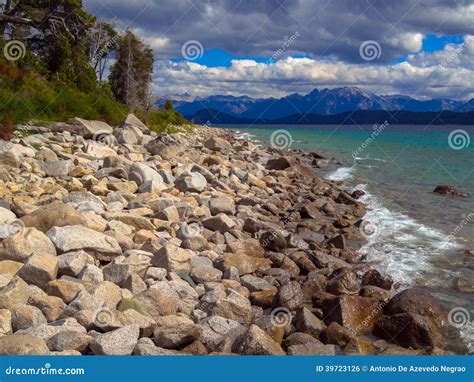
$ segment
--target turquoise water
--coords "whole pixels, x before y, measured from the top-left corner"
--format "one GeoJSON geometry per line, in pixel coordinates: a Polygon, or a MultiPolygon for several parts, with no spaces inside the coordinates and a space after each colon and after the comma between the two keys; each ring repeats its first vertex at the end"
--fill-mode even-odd
{"type": "MultiPolygon", "coordinates": [[[[364,220],[369,223],[375,233],[367,237],[368,243],[361,250],[368,259],[390,274],[405,286],[420,285],[429,289],[450,309],[461,307],[472,313],[474,300],[471,294],[460,292],[457,283],[463,269],[474,270],[473,259],[460,253],[464,249],[474,250],[474,126],[411,126],[390,125],[368,126],[347,125],[343,126],[299,126],[271,125],[259,126],[227,125],[222,127],[234,129],[242,135],[262,144],[307,151],[316,151],[341,161],[343,166],[331,164],[325,169],[317,170],[318,175],[330,180],[343,180],[348,189],[362,189],[368,193],[362,199],[369,208],[364,220]],[[436,186],[442,184],[451,185],[472,195],[468,198],[455,198],[438,195],[432,192],[436,186]]],[[[460,329],[467,344],[473,350],[474,329],[470,324],[460,329]]]]}

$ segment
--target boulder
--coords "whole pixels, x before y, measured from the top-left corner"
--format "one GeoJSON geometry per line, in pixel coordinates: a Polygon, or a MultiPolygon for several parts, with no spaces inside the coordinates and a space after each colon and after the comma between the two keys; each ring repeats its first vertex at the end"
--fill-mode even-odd
{"type": "Polygon", "coordinates": [[[121,123],[119,127],[119,129],[128,128],[136,128],[143,132],[149,132],[148,127],[133,114],[128,114],[126,118],[121,123]]]}
{"type": "Polygon", "coordinates": [[[64,331],[56,334],[48,340],[47,344],[48,348],[52,351],[56,351],[61,352],[71,350],[75,350],[81,352],[87,349],[93,337],[76,331],[64,331]]]}
{"type": "Polygon", "coordinates": [[[181,144],[176,136],[165,134],[160,134],[156,139],[147,143],[144,147],[153,155],[158,155],[165,160],[170,160],[176,157],[182,153],[186,148],[181,144]]]}
{"type": "Polygon", "coordinates": [[[371,269],[364,274],[362,278],[362,285],[367,286],[365,285],[370,285],[378,287],[383,289],[390,290],[392,286],[393,282],[392,278],[391,277],[387,275],[383,275],[378,271],[374,269],[371,269]]]}
{"type": "Polygon", "coordinates": [[[251,256],[234,254],[225,254],[220,258],[219,258],[216,265],[223,271],[225,271],[233,267],[237,269],[240,276],[247,274],[254,273],[257,269],[262,271],[270,269],[272,263],[269,259],[263,258],[259,258],[251,256]]]}
{"type": "Polygon", "coordinates": [[[322,305],[324,316],[324,320],[326,324],[330,324],[332,322],[336,322],[348,329],[355,334],[359,334],[372,329],[373,324],[382,314],[384,303],[376,299],[357,296],[343,295],[342,296],[329,298],[323,300],[322,305]]]}
{"type": "Polygon", "coordinates": [[[51,255],[38,252],[29,257],[25,264],[18,273],[21,278],[31,285],[32,284],[44,289],[48,282],[55,279],[58,271],[58,264],[56,256],[51,255]]]}
{"type": "Polygon", "coordinates": [[[359,294],[359,286],[356,275],[351,271],[343,268],[337,270],[333,272],[333,276],[328,282],[326,287],[326,291],[335,295],[350,294],[359,294]]]}
{"type": "Polygon", "coordinates": [[[468,197],[469,195],[468,193],[458,190],[451,186],[445,185],[439,185],[441,186],[437,186],[433,192],[436,193],[447,196],[460,197],[468,197]]]}
{"type": "Polygon", "coordinates": [[[213,215],[217,215],[221,213],[227,214],[230,215],[234,215],[235,213],[235,203],[233,199],[233,198],[224,195],[214,198],[212,198],[209,202],[209,207],[212,214],[213,215]]]}
{"type": "Polygon", "coordinates": [[[153,182],[154,186],[161,185],[161,191],[168,188],[160,174],[155,170],[145,164],[139,162],[135,162],[130,169],[129,179],[135,181],[139,187],[146,182],[153,182]]]}
{"type": "Polygon", "coordinates": [[[0,355],[49,355],[49,350],[44,340],[40,338],[34,336],[26,335],[18,335],[14,334],[0,337],[0,355]]]}
{"type": "Polygon", "coordinates": [[[285,353],[282,349],[280,345],[273,340],[264,330],[255,325],[251,325],[243,337],[242,342],[239,349],[241,354],[246,355],[285,355],[285,353]]]}
{"type": "Polygon", "coordinates": [[[111,237],[80,225],[68,225],[70,226],[58,227],[54,227],[47,231],[47,235],[54,244],[59,253],[64,253],[79,250],[84,250],[101,260],[110,260],[117,256],[122,254],[121,248],[117,241],[111,237]]]}
{"type": "Polygon", "coordinates": [[[168,244],[160,249],[152,259],[152,265],[156,267],[164,268],[169,272],[174,272],[178,273],[180,272],[189,273],[191,270],[191,258],[195,255],[192,251],[180,248],[172,244],[168,244]]]}
{"type": "Polygon", "coordinates": [[[230,148],[231,146],[229,142],[221,138],[217,137],[211,137],[211,138],[204,142],[204,147],[208,148],[210,150],[219,152],[230,148]]]}
{"type": "Polygon", "coordinates": [[[416,349],[429,348],[433,348],[436,344],[440,342],[441,338],[437,328],[428,318],[415,313],[402,313],[389,316],[383,316],[374,324],[373,333],[377,336],[388,341],[404,347],[411,347],[416,349]]]}
{"type": "Polygon", "coordinates": [[[113,133],[113,128],[105,122],[100,121],[96,121],[86,120],[79,118],[73,118],[68,121],[73,127],[74,132],[79,135],[81,135],[85,138],[96,138],[101,135],[108,135],[113,133]]]}
{"type": "Polygon", "coordinates": [[[310,310],[305,307],[298,309],[294,319],[296,329],[300,332],[308,334],[314,337],[318,338],[321,332],[325,328],[324,323],[313,314],[310,310]]]}
{"type": "Polygon", "coordinates": [[[332,322],[326,329],[322,331],[320,337],[321,341],[325,344],[333,344],[338,346],[341,348],[345,347],[349,341],[350,341],[354,338],[354,334],[349,330],[336,322],[332,322]]]}
{"type": "Polygon", "coordinates": [[[434,322],[441,326],[446,323],[446,312],[443,308],[429,292],[418,288],[409,288],[395,295],[384,308],[384,314],[389,316],[391,315],[405,313],[412,313],[428,317],[434,322]]]}
{"type": "Polygon", "coordinates": [[[277,294],[276,299],[276,305],[282,307],[289,309],[291,311],[295,311],[303,307],[303,294],[299,283],[295,281],[291,281],[291,282],[281,287],[277,294]]]}
{"type": "Polygon", "coordinates": [[[139,336],[139,325],[129,325],[111,332],[99,335],[92,340],[90,344],[90,347],[93,353],[97,355],[131,355],[137,343],[139,336]]]}
{"type": "Polygon", "coordinates": [[[183,172],[175,181],[175,186],[179,191],[184,192],[201,192],[205,189],[207,185],[207,181],[204,176],[197,172],[183,172]]]}
{"type": "Polygon", "coordinates": [[[59,202],[55,202],[44,206],[41,206],[31,213],[26,215],[21,218],[26,227],[33,227],[42,232],[46,232],[54,226],[59,227],[71,225],[80,225],[87,226],[87,220],[83,215],[79,213],[70,205],[59,202]]]}
{"type": "Polygon", "coordinates": [[[195,325],[178,325],[180,326],[168,327],[159,327],[154,330],[154,341],[157,346],[162,348],[180,350],[185,347],[189,345],[199,338],[202,330],[199,326],[195,325]]]}
{"type": "Polygon", "coordinates": [[[227,232],[236,226],[236,222],[226,215],[222,213],[219,215],[207,218],[203,222],[204,227],[212,231],[217,231],[223,234],[227,232]]]}
{"type": "Polygon", "coordinates": [[[7,309],[11,310],[15,307],[25,305],[32,293],[28,285],[21,278],[16,276],[12,278],[6,286],[0,287],[0,309],[7,309]]]}
{"type": "Polygon", "coordinates": [[[55,257],[56,255],[56,251],[53,244],[49,238],[43,233],[34,228],[26,228],[4,239],[0,244],[0,260],[10,260],[25,263],[34,252],[55,257]]]}

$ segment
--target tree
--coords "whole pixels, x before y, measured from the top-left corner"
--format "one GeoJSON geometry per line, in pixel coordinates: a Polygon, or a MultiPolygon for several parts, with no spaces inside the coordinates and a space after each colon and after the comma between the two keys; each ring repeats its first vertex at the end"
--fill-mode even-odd
{"type": "Polygon", "coordinates": [[[88,34],[89,42],[88,46],[89,54],[89,63],[94,69],[99,82],[101,85],[103,82],[103,76],[112,52],[116,49],[118,40],[120,36],[111,24],[99,20],[89,31],[88,34]]]}
{"type": "Polygon", "coordinates": [[[124,35],[117,39],[116,61],[112,67],[109,79],[110,84],[116,98],[133,109],[139,107],[146,109],[150,109],[150,95],[153,67],[154,62],[153,51],[142,43],[138,37],[134,35],[131,31],[127,30],[124,35]]]}
{"type": "Polygon", "coordinates": [[[163,109],[167,111],[174,111],[174,107],[172,102],[170,100],[166,100],[163,106],[163,109]]]}
{"type": "Polygon", "coordinates": [[[44,64],[49,72],[58,80],[69,83],[73,82],[82,90],[91,90],[96,84],[94,71],[87,66],[87,30],[95,23],[95,18],[84,11],[81,0],[3,0],[0,17],[0,36],[23,41],[27,46],[44,64]]]}

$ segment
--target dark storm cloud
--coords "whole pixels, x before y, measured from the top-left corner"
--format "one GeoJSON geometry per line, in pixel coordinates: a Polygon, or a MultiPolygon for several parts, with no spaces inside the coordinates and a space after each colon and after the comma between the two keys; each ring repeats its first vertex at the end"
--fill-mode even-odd
{"type": "Polygon", "coordinates": [[[119,21],[119,26],[135,29],[148,40],[167,41],[159,45],[158,57],[179,57],[183,43],[191,39],[198,40],[206,49],[219,48],[237,55],[249,55],[270,57],[279,49],[284,38],[298,31],[301,35],[288,50],[286,54],[304,54],[312,57],[331,56],[350,62],[360,62],[359,45],[366,40],[375,40],[381,45],[383,53],[379,63],[390,62],[404,55],[418,51],[421,46],[420,34],[436,33],[461,35],[474,34],[474,0],[400,0],[394,1],[376,0],[223,0],[85,0],[86,8],[106,19],[119,21]]]}

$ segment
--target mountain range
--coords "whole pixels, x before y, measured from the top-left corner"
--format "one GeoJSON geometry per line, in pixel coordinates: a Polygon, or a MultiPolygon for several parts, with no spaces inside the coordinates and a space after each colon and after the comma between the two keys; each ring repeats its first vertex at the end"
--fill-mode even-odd
{"type": "MultiPolygon", "coordinates": [[[[474,112],[474,99],[463,101],[448,99],[439,99],[419,100],[405,95],[390,95],[386,96],[373,94],[356,87],[345,87],[332,89],[316,89],[305,95],[293,94],[280,98],[266,98],[256,99],[246,96],[216,95],[205,97],[193,97],[189,94],[161,97],[157,101],[157,105],[161,106],[166,99],[172,99],[175,109],[187,118],[198,123],[205,123],[209,121],[213,123],[270,123],[280,121],[284,123],[304,123],[301,121],[318,119],[329,120],[341,120],[345,113],[350,113],[358,111],[373,112],[377,111],[400,112],[410,112],[404,116],[419,119],[415,114],[426,113],[425,118],[431,113],[438,113],[444,111],[459,113],[474,112]],[[341,115],[341,118],[333,118],[328,116],[341,115]]],[[[366,114],[378,115],[376,113],[358,113],[359,117],[366,114]]]]}

